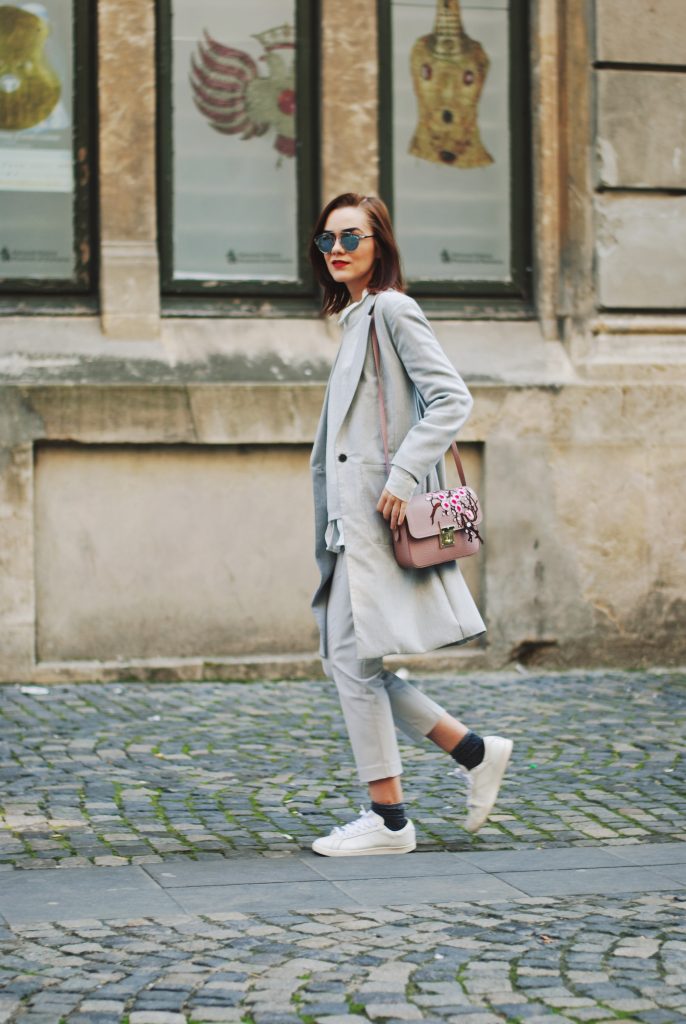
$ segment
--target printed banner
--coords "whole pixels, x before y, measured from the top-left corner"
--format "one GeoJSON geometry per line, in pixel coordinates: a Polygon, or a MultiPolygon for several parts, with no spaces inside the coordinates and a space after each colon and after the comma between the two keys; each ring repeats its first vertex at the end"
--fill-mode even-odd
{"type": "Polygon", "coordinates": [[[297,175],[295,124],[295,0],[199,0],[195,4],[175,3],[172,22],[173,108],[173,270],[174,278],[225,280],[298,280],[297,175]]]}
{"type": "Polygon", "coordinates": [[[414,281],[510,281],[510,169],[508,0],[392,0],[392,67],[394,220],[408,278],[414,281]]]}
{"type": "Polygon", "coordinates": [[[73,110],[72,87],[73,50],[72,41],[73,10],[71,0],[44,0],[40,3],[4,4],[0,6],[0,279],[29,278],[71,278],[74,271],[74,233],[73,222],[74,182],[72,136],[73,110]]]}

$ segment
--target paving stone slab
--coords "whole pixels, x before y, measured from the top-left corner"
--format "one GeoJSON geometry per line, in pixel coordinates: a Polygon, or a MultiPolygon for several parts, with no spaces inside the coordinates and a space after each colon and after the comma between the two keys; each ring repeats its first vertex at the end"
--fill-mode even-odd
{"type": "Polygon", "coordinates": [[[618,867],[617,859],[608,848],[590,847],[573,847],[493,852],[463,853],[461,858],[486,872],[499,873],[510,871],[549,871],[579,868],[618,867]]]}
{"type": "Polygon", "coordinates": [[[558,896],[642,892],[654,892],[686,888],[686,881],[681,883],[653,870],[642,868],[618,866],[614,868],[569,869],[562,871],[546,871],[528,872],[524,871],[499,873],[497,877],[503,880],[523,894],[531,896],[558,896]]]}
{"type": "Polygon", "coordinates": [[[261,883],[247,883],[241,886],[181,887],[173,889],[174,900],[182,910],[192,914],[240,910],[246,912],[265,910],[274,911],[296,909],[310,909],[324,907],[344,908],[357,906],[356,900],[331,883],[322,880],[313,882],[261,883]]]}
{"type": "Polygon", "coordinates": [[[252,883],[289,883],[295,881],[315,881],[320,879],[312,866],[295,856],[276,858],[259,857],[254,856],[198,863],[192,862],[161,863],[145,865],[144,870],[161,886],[169,889],[182,887],[242,885],[252,883]]]}
{"type": "Polygon", "coordinates": [[[404,855],[345,857],[340,858],[320,856],[313,854],[311,860],[305,861],[318,874],[330,880],[364,878],[399,879],[430,875],[435,876],[445,876],[479,874],[480,870],[477,865],[469,862],[464,855],[441,852],[415,852],[404,855]]]}
{"type": "Polygon", "coordinates": [[[97,914],[99,919],[126,918],[141,914],[153,916],[178,913],[179,907],[140,867],[123,867],[118,869],[68,869],[58,872],[49,871],[17,872],[4,878],[0,893],[0,911],[10,924],[74,919],[89,914],[97,914]]]}
{"type": "Polygon", "coordinates": [[[686,886],[686,863],[665,864],[657,865],[655,870],[659,872],[663,876],[677,883],[682,886],[686,886]]]}
{"type": "Polygon", "coordinates": [[[686,864],[686,842],[668,843],[642,843],[624,847],[611,847],[607,849],[608,853],[619,860],[632,864],[639,865],[686,864]]]}
{"type": "Polygon", "coordinates": [[[408,881],[401,879],[350,879],[337,882],[338,888],[360,903],[366,906],[400,906],[408,904],[434,903],[460,901],[501,901],[520,897],[522,892],[502,880],[484,873],[461,876],[417,876],[408,881]]]}

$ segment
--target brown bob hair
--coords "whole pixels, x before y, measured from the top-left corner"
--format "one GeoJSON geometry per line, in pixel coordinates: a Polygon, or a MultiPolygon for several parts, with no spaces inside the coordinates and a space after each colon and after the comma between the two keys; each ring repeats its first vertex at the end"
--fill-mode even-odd
{"type": "Polygon", "coordinates": [[[377,256],[372,276],[368,285],[368,292],[377,292],[390,288],[405,291],[399,251],[395,240],[388,210],[384,202],[376,196],[365,196],[355,193],[344,193],[331,200],[323,209],[315,225],[309,245],[309,257],[316,277],[323,289],[322,311],[326,314],[339,313],[350,302],[350,294],[345,284],[335,282],[329,272],[323,255],[315,245],[314,238],[324,231],[327,219],[333,210],[345,207],[362,207],[368,216],[375,243],[377,256]]]}

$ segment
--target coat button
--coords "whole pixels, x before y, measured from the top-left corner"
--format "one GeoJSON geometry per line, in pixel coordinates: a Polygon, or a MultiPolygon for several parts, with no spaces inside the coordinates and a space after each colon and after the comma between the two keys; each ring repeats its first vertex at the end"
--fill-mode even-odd
{"type": "Polygon", "coordinates": [[[343,453],[342,453],[338,455],[338,460],[339,462],[343,462],[347,461],[347,455],[343,453]]]}

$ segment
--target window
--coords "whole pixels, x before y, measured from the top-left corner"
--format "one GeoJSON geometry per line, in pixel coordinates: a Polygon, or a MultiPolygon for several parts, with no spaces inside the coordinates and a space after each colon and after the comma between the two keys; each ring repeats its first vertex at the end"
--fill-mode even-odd
{"type": "Polygon", "coordinates": [[[4,4],[0,6],[0,292],[89,292],[94,284],[91,236],[92,211],[91,100],[94,90],[91,83],[92,21],[88,0],[43,0],[39,3],[4,4]]]}
{"type": "Polygon", "coordinates": [[[381,134],[381,192],[392,209],[408,280],[415,295],[434,296],[525,298],[527,290],[528,216],[527,139],[525,109],[526,83],[526,41],[523,0],[385,0],[380,0],[381,134]]]}
{"type": "Polygon", "coordinates": [[[309,0],[200,0],[192,4],[160,0],[161,201],[160,229],[163,289],[169,296],[202,295],[243,297],[314,296],[315,289],[306,257],[306,241],[317,210],[315,146],[315,92],[313,48],[317,29],[316,4],[309,0]]]}

